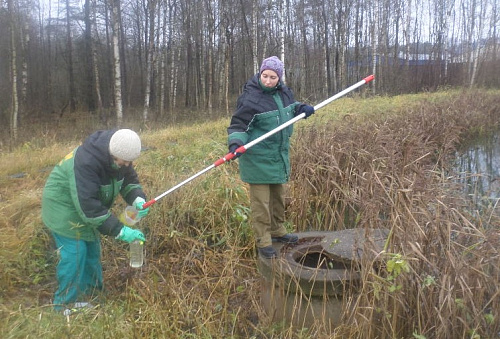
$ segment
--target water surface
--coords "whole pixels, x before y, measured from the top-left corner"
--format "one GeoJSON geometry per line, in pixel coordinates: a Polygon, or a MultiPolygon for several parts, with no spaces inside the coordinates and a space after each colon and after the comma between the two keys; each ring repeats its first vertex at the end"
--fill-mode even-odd
{"type": "MultiPolygon", "coordinates": [[[[462,183],[464,194],[479,206],[491,205],[495,206],[500,198],[500,131],[495,134],[468,142],[461,151],[457,153],[454,169],[458,174],[457,178],[458,182],[462,183]]],[[[497,209],[500,209],[500,205],[497,209]]]]}

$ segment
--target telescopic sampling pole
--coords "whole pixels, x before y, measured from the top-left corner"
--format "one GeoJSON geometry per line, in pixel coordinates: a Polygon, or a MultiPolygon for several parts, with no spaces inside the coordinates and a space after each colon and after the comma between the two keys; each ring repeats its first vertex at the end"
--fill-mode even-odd
{"type": "MultiPolygon", "coordinates": [[[[211,165],[173,187],[151,200],[143,204],[143,208],[146,208],[152,205],[162,198],[171,193],[182,186],[214,168],[224,163],[233,159],[237,153],[241,154],[246,152],[250,148],[263,140],[285,128],[304,118],[307,114],[301,113],[292,119],[268,132],[256,139],[236,149],[234,153],[229,153],[216,161],[211,165]]],[[[371,75],[366,77],[362,80],[322,102],[314,106],[315,111],[361,86],[373,80],[375,75],[371,75]]]]}

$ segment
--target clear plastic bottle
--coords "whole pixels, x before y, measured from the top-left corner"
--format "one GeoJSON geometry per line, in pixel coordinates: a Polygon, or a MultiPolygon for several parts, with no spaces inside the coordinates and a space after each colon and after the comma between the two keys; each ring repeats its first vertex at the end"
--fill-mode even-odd
{"type": "Polygon", "coordinates": [[[131,243],[130,244],[130,266],[134,268],[138,268],[142,267],[144,261],[143,242],[144,241],[136,240],[131,243]]]}

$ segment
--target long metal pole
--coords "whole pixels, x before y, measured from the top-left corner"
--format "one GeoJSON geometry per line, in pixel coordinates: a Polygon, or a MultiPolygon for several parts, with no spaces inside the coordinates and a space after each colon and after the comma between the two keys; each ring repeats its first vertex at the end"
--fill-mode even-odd
{"type": "MultiPolygon", "coordinates": [[[[210,170],[232,159],[236,156],[236,153],[245,153],[250,148],[263,140],[289,126],[302,119],[306,116],[305,113],[301,113],[292,119],[248,143],[240,147],[233,153],[229,153],[216,161],[211,165],[159,195],[153,199],[143,204],[143,208],[147,208],[165,196],[210,170]]],[[[371,75],[366,77],[362,80],[322,102],[314,106],[315,111],[361,86],[373,80],[375,75],[371,75]]]]}

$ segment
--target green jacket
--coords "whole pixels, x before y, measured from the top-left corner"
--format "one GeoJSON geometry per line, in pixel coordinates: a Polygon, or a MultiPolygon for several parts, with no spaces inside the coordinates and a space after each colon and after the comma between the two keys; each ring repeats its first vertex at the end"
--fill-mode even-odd
{"type": "Polygon", "coordinates": [[[76,148],[55,166],[48,178],[43,191],[42,202],[42,219],[45,225],[54,232],[66,237],[89,241],[97,240],[99,233],[114,236],[118,235],[124,225],[109,211],[119,193],[130,206],[137,196],[145,197],[133,166],[117,168],[109,152],[109,142],[114,130],[111,131],[98,131],[87,138],[82,145],[76,148]]]}
{"type": "MultiPolygon", "coordinates": [[[[233,115],[228,130],[228,145],[236,144],[240,146],[248,143],[292,119],[302,104],[295,101],[292,91],[286,86],[280,83],[277,87],[271,90],[264,88],[260,83],[258,73],[245,84],[243,92],[238,99],[236,110],[233,115]]],[[[238,158],[239,162],[240,177],[245,182],[252,184],[282,184],[288,182],[290,175],[290,165],[289,156],[290,138],[293,132],[293,126],[290,125],[253,146],[238,158]]]]}

